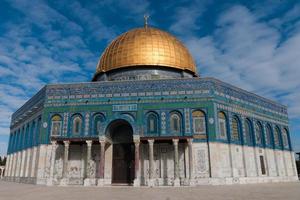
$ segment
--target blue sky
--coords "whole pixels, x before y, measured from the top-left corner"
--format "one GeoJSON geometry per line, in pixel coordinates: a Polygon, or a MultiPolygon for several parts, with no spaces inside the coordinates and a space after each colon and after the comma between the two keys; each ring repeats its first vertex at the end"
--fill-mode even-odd
{"type": "Polygon", "coordinates": [[[295,150],[300,152],[300,19],[300,4],[299,0],[216,1],[205,0],[195,1],[167,1],[128,0],[80,1],[72,0],[68,1],[16,0],[2,1],[0,8],[0,155],[6,154],[11,114],[24,103],[44,85],[48,83],[78,82],[91,80],[101,53],[111,40],[118,35],[132,28],[143,26],[143,14],[150,14],[149,24],[169,32],[181,39],[190,50],[197,64],[200,75],[204,77],[211,76],[240,87],[247,90],[277,101],[288,106],[292,139],[295,150]]]}

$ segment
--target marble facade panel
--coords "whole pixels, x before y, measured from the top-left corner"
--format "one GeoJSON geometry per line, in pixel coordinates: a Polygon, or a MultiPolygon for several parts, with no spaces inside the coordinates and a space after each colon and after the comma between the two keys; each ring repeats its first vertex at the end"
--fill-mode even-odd
{"type": "Polygon", "coordinates": [[[293,162],[294,162],[296,161],[291,159],[293,159],[291,155],[290,151],[283,151],[283,153],[286,165],[287,176],[295,176],[295,174],[293,162]]]}
{"type": "Polygon", "coordinates": [[[33,147],[32,154],[31,166],[30,177],[35,177],[36,166],[37,158],[37,148],[39,147],[33,147]]]}
{"type": "Polygon", "coordinates": [[[274,150],[275,154],[275,158],[277,163],[277,165],[279,176],[285,176],[285,168],[283,158],[283,152],[280,150],[274,150]]]}
{"type": "Polygon", "coordinates": [[[245,146],[244,147],[244,152],[245,166],[246,174],[244,174],[248,177],[252,177],[257,176],[256,162],[255,157],[255,151],[254,153],[255,149],[253,147],[245,146]]]}
{"type": "Polygon", "coordinates": [[[37,184],[46,184],[46,180],[45,171],[46,165],[47,149],[48,145],[40,145],[39,148],[39,157],[37,167],[37,184]]]}
{"type": "Polygon", "coordinates": [[[216,143],[211,142],[209,145],[210,150],[211,166],[211,176],[214,177],[231,177],[232,175],[231,164],[230,147],[228,144],[216,143]]]}
{"type": "Polygon", "coordinates": [[[243,159],[243,150],[242,146],[233,144],[231,144],[231,147],[232,163],[233,177],[244,177],[245,175],[245,168],[243,159]]]}
{"type": "Polygon", "coordinates": [[[277,172],[275,160],[274,154],[274,150],[272,149],[268,149],[264,150],[266,151],[266,159],[268,160],[266,160],[268,164],[268,172],[269,176],[277,176],[277,172]]]}
{"type": "Polygon", "coordinates": [[[194,165],[194,173],[193,173],[196,180],[199,179],[209,177],[209,161],[210,163],[208,152],[208,147],[207,143],[193,143],[193,147],[194,165]]]}

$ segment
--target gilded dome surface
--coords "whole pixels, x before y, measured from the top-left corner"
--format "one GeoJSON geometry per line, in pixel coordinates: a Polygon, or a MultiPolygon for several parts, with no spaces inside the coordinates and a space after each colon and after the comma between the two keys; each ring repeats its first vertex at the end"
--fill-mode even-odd
{"type": "Polygon", "coordinates": [[[104,51],[97,66],[96,73],[107,72],[112,70],[134,66],[141,66],[145,67],[150,66],[160,66],[174,68],[182,70],[187,70],[196,75],[196,67],[193,58],[185,46],[180,41],[170,34],[158,29],[150,27],[139,28],[133,29],[121,35],[111,42],[111,43],[104,51]]]}

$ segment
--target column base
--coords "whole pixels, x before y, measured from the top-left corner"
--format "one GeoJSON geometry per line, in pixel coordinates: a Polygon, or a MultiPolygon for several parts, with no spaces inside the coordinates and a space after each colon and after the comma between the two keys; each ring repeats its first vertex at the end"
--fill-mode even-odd
{"type": "Polygon", "coordinates": [[[52,178],[50,178],[46,180],[46,185],[49,186],[53,186],[54,184],[54,179],[52,178]]]}
{"type": "Polygon", "coordinates": [[[69,179],[67,178],[62,178],[60,182],[60,186],[67,186],[69,182],[69,179]]]}
{"type": "Polygon", "coordinates": [[[189,179],[189,186],[195,186],[196,185],[195,180],[196,179],[189,179]]]}
{"type": "Polygon", "coordinates": [[[102,179],[97,179],[97,186],[101,186],[100,187],[105,185],[105,179],[104,179],[100,178],[102,179]]]}
{"type": "Polygon", "coordinates": [[[140,180],[141,179],[137,178],[135,180],[134,178],[133,186],[136,187],[140,187],[141,183],[140,185],[140,180]]]}
{"type": "Polygon", "coordinates": [[[154,187],[155,185],[155,179],[149,179],[148,184],[149,187],[154,187]]]}
{"type": "Polygon", "coordinates": [[[92,186],[96,185],[96,179],[94,178],[85,178],[84,181],[84,186],[92,186]]]}
{"type": "Polygon", "coordinates": [[[178,178],[174,180],[174,182],[173,186],[178,187],[180,186],[180,179],[178,178]]]}

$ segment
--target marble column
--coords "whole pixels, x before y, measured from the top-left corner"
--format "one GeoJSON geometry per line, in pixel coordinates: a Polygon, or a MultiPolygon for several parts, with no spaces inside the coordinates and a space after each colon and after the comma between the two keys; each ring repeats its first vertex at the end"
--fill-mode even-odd
{"type": "Polygon", "coordinates": [[[47,185],[53,185],[54,175],[55,162],[56,156],[57,142],[55,141],[51,141],[51,156],[50,171],[49,178],[47,180],[47,185]]]}
{"type": "Polygon", "coordinates": [[[148,186],[152,187],[155,186],[154,175],[154,152],[153,147],[154,143],[154,139],[150,139],[148,140],[149,148],[149,177],[148,186]]]}
{"type": "Polygon", "coordinates": [[[193,150],[192,143],[193,145],[193,140],[194,139],[191,138],[187,139],[188,145],[189,163],[189,183],[190,185],[194,185],[194,169],[193,154],[193,150]]]}
{"type": "Polygon", "coordinates": [[[68,185],[68,167],[69,151],[70,141],[64,141],[64,153],[63,168],[63,178],[61,180],[60,185],[64,185],[62,186],[68,185]]]}
{"type": "Polygon", "coordinates": [[[139,136],[138,138],[134,138],[135,152],[135,174],[134,185],[135,187],[139,187],[140,185],[140,163],[139,165],[140,159],[140,141],[139,136]]]}
{"type": "Polygon", "coordinates": [[[99,161],[98,178],[98,186],[103,186],[104,184],[104,178],[105,162],[105,149],[106,141],[101,139],[99,142],[100,142],[100,157],[99,161]]]}
{"type": "Polygon", "coordinates": [[[30,164],[31,156],[32,156],[31,151],[32,148],[28,148],[26,151],[26,155],[27,155],[26,159],[26,163],[25,167],[26,165],[25,170],[25,177],[29,177],[30,164]]]}
{"type": "Polygon", "coordinates": [[[92,140],[87,140],[86,142],[87,146],[87,150],[86,154],[87,152],[86,159],[86,164],[85,169],[86,167],[85,173],[85,177],[86,177],[84,181],[84,185],[87,186],[88,186],[92,185],[91,180],[92,176],[91,178],[91,154],[92,144],[92,140]]]}
{"type": "Polygon", "coordinates": [[[172,142],[173,140],[174,152],[174,186],[180,186],[179,171],[179,161],[178,148],[178,144],[179,140],[177,139],[173,139],[172,142]]]}

